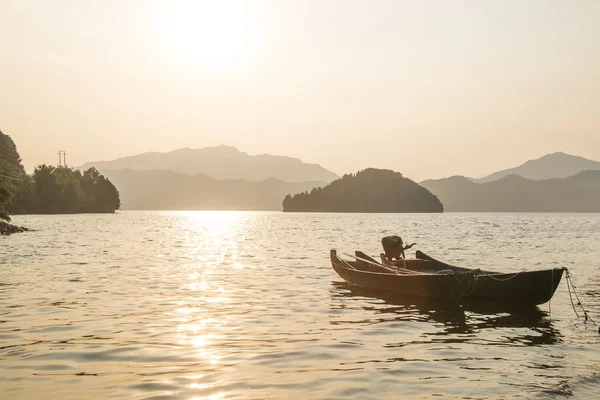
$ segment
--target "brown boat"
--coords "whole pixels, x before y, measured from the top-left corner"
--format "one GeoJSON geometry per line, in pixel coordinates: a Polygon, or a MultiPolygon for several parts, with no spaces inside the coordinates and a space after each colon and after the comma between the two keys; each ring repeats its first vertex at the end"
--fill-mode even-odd
{"type": "Polygon", "coordinates": [[[357,286],[370,290],[394,293],[409,296],[416,296],[460,303],[489,302],[521,307],[534,306],[548,302],[552,298],[566,268],[559,268],[511,273],[504,273],[458,267],[447,264],[428,256],[420,251],[416,251],[416,258],[390,262],[382,255],[381,263],[361,252],[357,251],[350,262],[339,257],[336,250],[331,250],[330,255],[333,268],[341,278],[357,286]]]}

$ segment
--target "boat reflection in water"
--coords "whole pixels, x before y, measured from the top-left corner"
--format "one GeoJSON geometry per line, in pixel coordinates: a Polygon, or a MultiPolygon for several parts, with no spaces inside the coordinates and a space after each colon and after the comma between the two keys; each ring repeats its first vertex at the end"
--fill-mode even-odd
{"type": "MultiPolygon", "coordinates": [[[[333,282],[331,288],[332,309],[351,311],[349,315],[359,318],[355,321],[343,318],[330,322],[334,324],[358,323],[367,324],[389,324],[394,327],[403,328],[397,323],[423,323],[419,334],[436,336],[442,341],[444,336],[461,336],[459,341],[472,342],[484,340],[486,344],[505,344],[513,346],[533,346],[554,344],[560,341],[562,336],[555,326],[548,313],[541,310],[537,307],[532,307],[507,309],[506,305],[497,306],[491,303],[457,305],[457,303],[412,296],[403,296],[392,293],[372,291],[358,287],[346,282],[333,282]],[[486,335],[486,331],[496,333],[491,335],[486,335]],[[430,328],[436,328],[433,333],[430,328]],[[355,312],[361,310],[360,315],[355,312]]],[[[415,325],[410,327],[420,330],[415,325]]]]}

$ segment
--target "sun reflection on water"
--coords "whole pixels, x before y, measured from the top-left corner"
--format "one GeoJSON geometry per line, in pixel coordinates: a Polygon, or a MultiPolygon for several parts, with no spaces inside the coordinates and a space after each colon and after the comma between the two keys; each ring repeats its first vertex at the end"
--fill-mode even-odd
{"type": "Polygon", "coordinates": [[[227,354],[228,349],[219,344],[232,327],[224,308],[231,300],[229,283],[236,285],[236,281],[230,281],[231,277],[253,267],[246,265],[240,258],[240,243],[244,241],[249,216],[243,212],[180,212],[185,218],[178,219],[182,233],[182,249],[188,262],[182,265],[186,280],[183,284],[183,288],[187,293],[176,309],[176,330],[179,343],[189,349],[190,356],[203,363],[198,375],[187,377],[190,381],[187,387],[194,390],[208,391],[207,396],[202,399],[219,399],[225,397],[223,391],[212,395],[211,389],[215,390],[215,383],[205,382],[203,373],[223,367],[222,360],[227,354]]]}

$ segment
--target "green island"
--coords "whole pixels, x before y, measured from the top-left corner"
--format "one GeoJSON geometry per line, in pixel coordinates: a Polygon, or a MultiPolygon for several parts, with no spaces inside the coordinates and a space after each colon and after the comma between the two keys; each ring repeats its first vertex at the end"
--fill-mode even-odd
{"type": "Polygon", "coordinates": [[[283,201],[283,212],[345,212],[368,213],[436,213],[443,212],[443,206],[439,199],[428,190],[415,182],[405,177],[400,173],[388,170],[369,168],[353,174],[347,174],[322,188],[314,188],[310,192],[305,192],[293,195],[288,194],[283,201]]]}
{"type": "MultiPolygon", "coordinates": [[[[86,213],[113,213],[120,208],[119,192],[111,182],[94,168],[90,168],[82,172],[73,168],[44,165],[37,166],[32,175],[28,175],[25,171],[15,144],[11,138],[0,131],[0,220],[11,221],[10,214],[63,214],[86,213]]],[[[5,234],[21,232],[25,229],[0,221],[0,233],[5,234]]]]}

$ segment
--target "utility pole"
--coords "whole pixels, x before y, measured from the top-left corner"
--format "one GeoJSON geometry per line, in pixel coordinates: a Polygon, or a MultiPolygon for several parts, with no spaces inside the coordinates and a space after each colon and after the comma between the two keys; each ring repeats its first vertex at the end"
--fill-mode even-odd
{"type": "Polygon", "coordinates": [[[58,168],[63,167],[67,168],[66,159],[66,152],[63,150],[62,150],[58,152],[58,164],[57,166],[58,168]],[[62,155],[62,159],[61,157],[62,155]]]}

